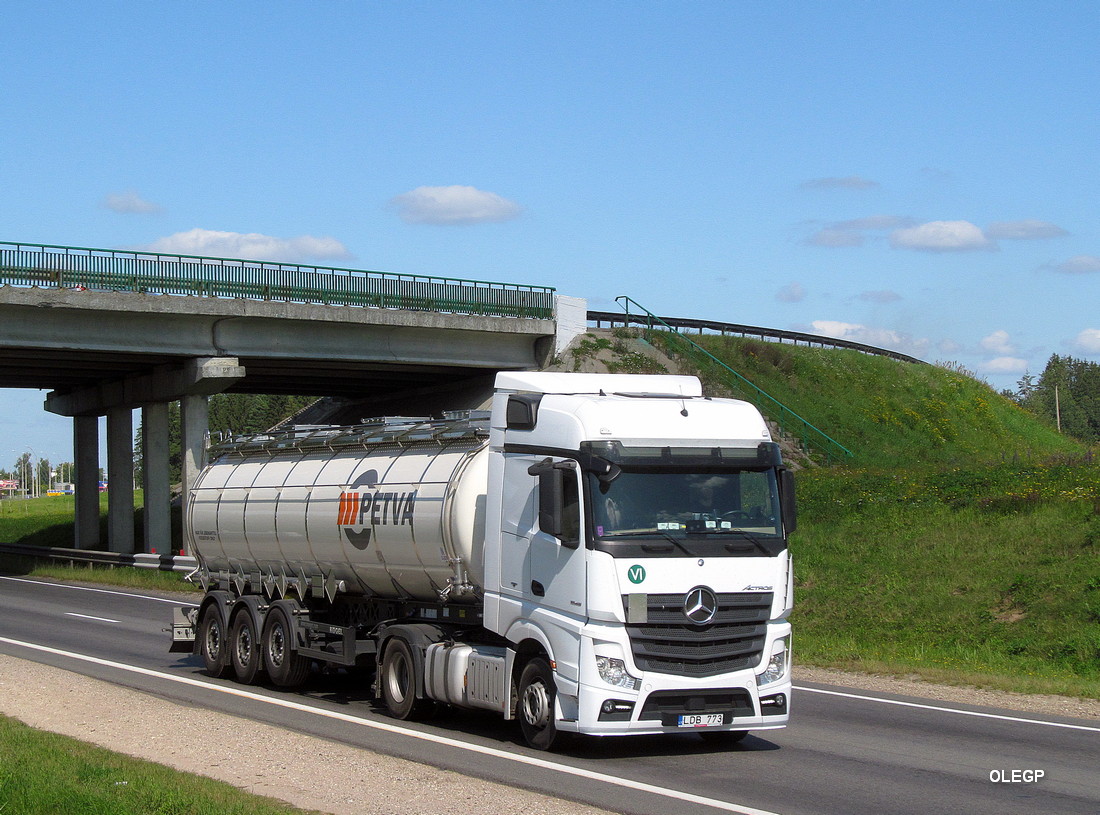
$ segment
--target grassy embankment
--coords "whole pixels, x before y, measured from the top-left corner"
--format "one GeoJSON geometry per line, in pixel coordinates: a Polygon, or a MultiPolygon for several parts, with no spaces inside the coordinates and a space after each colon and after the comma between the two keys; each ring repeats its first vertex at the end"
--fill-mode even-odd
{"type": "Polygon", "coordinates": [[[800,525],[793,542],[796,567],[795,651],[799,662],[852,670],[917,675],[932,680],[1027,692],[1056,693],[1100,698],[1100,466],[1084,446],[1066,438],[975,379],[942,367],[901,363],[856,352],[798,347],[731,338],[703,337],[702,344],[731,367],[854,452],[856,457],[839,466],[809,467],[798,474],[800,525]]]}

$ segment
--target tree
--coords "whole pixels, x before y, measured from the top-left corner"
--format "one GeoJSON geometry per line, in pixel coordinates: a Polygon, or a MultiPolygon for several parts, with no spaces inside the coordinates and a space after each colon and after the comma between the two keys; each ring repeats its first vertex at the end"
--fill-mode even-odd
{"type": "Polygon", "coordinates": [[[1088,442],[1100,441],[1100,365],[1086,361],[1053,354],[1037,382],[1033,382],[1027,373],[1019,382],[1019,403],[1026,409],[1059,424],[1062,432],[1088,442]]]}
{"type": "MultiPolygon", "coordinates": [[[[208,426],[212,434],[222,434],[229,436],[263,432],[315,401],[316,397],[254,394],[216,394],[210,397],[208,412],[208,426]]],[[[178,483],[182,477],[182,437],[180,405],[178,401],[169,404],[169,478],[172,483],[178,483]]],[[[139,422],[134,444],[135,472],[138,479],[143,477],[143,459],[142,428],[139,422]]]]}

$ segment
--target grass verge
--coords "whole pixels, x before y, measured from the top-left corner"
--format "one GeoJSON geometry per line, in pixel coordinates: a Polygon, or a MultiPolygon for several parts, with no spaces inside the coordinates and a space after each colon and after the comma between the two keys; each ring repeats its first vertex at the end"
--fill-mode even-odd
{"type": "Polygon", "coordinates": [[[55,815],[59,813],[95,813],[101,815],[288,815],[306,812],[275,800],[246,793],[228,784],[119,754],[63,736],[36,730],[8,717],[0,716],[0,813],[26,815],[55,815]]]}

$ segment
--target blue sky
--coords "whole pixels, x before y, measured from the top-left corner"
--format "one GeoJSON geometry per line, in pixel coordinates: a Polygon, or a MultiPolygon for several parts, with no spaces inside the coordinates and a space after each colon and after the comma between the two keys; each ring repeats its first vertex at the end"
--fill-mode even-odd
{"type": "MultiPolygon", "coordinates": [[[[1026,370],[1039,374],[1052,352],[1100,362],[1100,229],[1097,209],[1100,192],[1100,7],[1091,2],[740,3],[736,2],[157,2],[50,3],[9,0],[4,10],[5,46],[0,52],[0,240],[282,259],[348,267],[547,285],[609,311],[622,293],[660,314],[716,319],[841,336],[965,366],[999,388],[1011,388],[1026,370]]],[[[69,422],[40,412],[42,393],[0,391],[0,433],[0,465],[27,446],[55,460],[72,456],[69,422]]]]}

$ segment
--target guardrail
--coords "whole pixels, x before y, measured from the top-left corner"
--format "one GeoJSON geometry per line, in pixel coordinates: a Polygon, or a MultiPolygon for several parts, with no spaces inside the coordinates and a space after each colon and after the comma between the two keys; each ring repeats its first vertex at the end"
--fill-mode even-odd
{"type": "Polygon", "coordinates": [[[635,316],[641,319],[633,324],[644,325],[651,336],[657,332],[669,339],[670,343],[678,353],[693,356],[702,369],[711,369],[731,387],[740,392],[778,425],[781,431],[789,432],[797,436],[806,452],[813,445],[830,460],[835,456],[842,458],[851,458],[855,455],[848,449],[771,396],[686,336],[627,296],[620,296],[615,299],[622,305],[628,317],[631,304],[641,312],[635,316]]]}
{"type": "Polygon", "coordinates": [[[107,290],[221,298],[233,298],[535,319],[553,319],[555,288],[450,278],[247,260],[48,245],[0,242],[0,282],[14,285],[107,290]]]}
{"type": "MultiPolygon", "coordinates": [[[[906,354],[853,341],[802,332],[691,318],[657,317],[664,324],[678,329],[695,329],[701,334],[706,330],[724,335],[731,334],[780,342],[788,341],[794,344],[803,343],[809,346],[815,346],[855,350],[868,354],[888,357],[900,361],[916,364],[929,364],[924,361],[906,354]]],[[[587,320],[600,328],[605,321],[610,328],[619,325],[647,325],[651,322],[648,314],[635,314],[600,311],[587,311],[587,320]]]]}
{"type": "Polygon", "coordinates": [[[71,563],[69,564],[84,563],[91,565],[124,566],[186,573],[190,573],[198,566],[195,557],[143,553],[127,554],[113,552],[46,547],[22,544],[0,543],[0,553],[71,563]]]}

